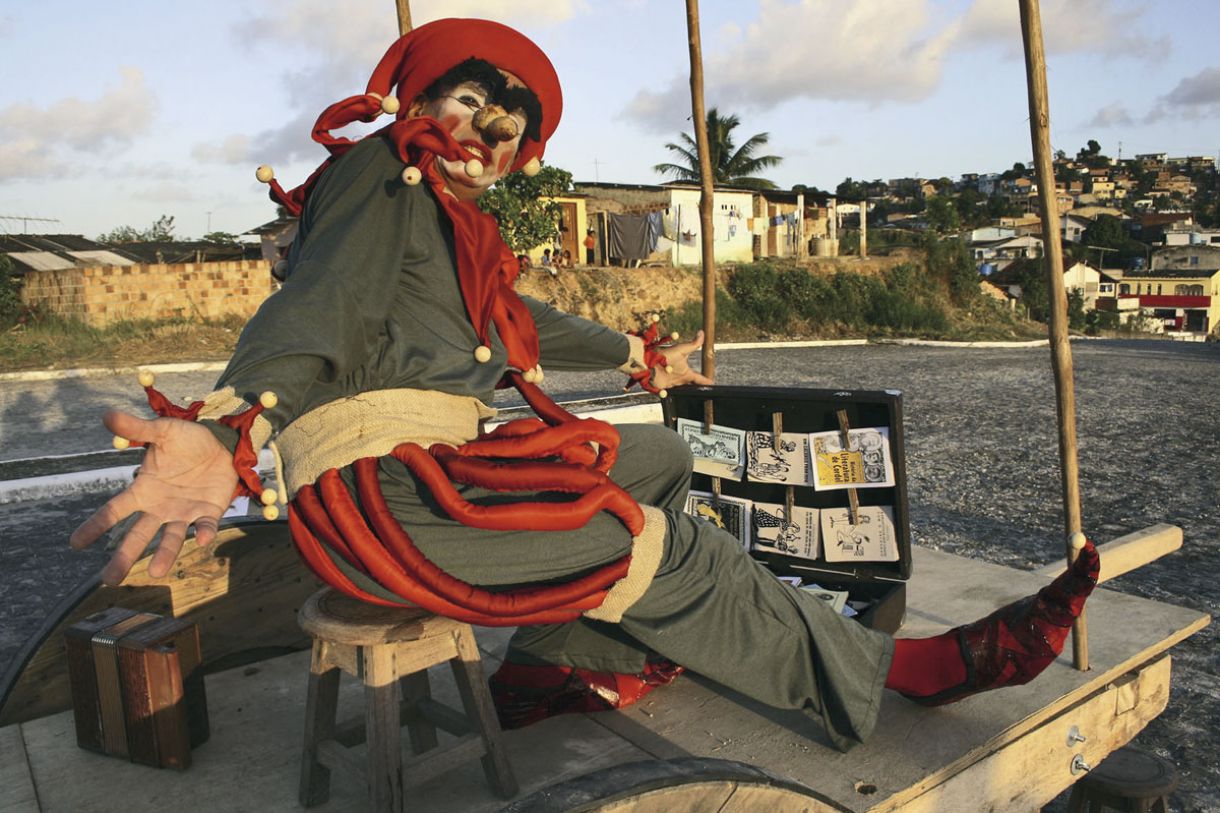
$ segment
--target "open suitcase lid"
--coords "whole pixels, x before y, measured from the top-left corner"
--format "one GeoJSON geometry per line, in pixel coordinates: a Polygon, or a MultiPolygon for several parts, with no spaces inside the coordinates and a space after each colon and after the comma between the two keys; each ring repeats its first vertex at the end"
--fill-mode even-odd
{"type": "MultiPolygon", "coordinates": [[[[820,547],[818,561],[755,550],[751,554],[779,574],[800,575],[807,582],[816,581],[817,574],[862,581],[893,581],[909,579],[911,571],[911,539],[907,496],[901,391],[884,391],[706,386],[672,389],[662,403],[666,425],[676,429],[678,417],[702,422],[705,418],[705,404],[712,403],[713,424],[749,431],[772,431],[774,414],[781,414],[783,433],[808,433],[840,430],[837,410],[844,409],[851,428],[885,427],[888,431],[894,478],[894,486],[857,488],[860,506],[892,506],[898,560],[890,562],[830,562],[825,560],[825,539],[820,547]]],[[[753,481],[744,475],[738,480],[720,477],[721,494],[761,502],[784,504],[788,485],[753,481]]],[[[815,508],[844,508],[850,499],[846,489],[824,491],[808,486],[793,486],[793,505],[815,508]]],[[[693,490],[711,491],[712,477],[696,472],[691,480],[693,490]]]]}

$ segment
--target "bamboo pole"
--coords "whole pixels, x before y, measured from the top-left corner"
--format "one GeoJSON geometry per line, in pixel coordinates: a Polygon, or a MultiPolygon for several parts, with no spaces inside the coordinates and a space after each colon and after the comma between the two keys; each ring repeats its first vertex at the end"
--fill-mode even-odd
{"type": "Polygon", "coordinates": [[[703,279],[703,323],[705,338],[702,350],[702,374],[710,378],[715,376],[714,344],[715,338],[715,286],[714,239],[712,216],[714,191],[703,92],[703,77],[699,23],[698,0],[686,0],[687,19],[691,71],[690,75],[693,118],[701,181],[700,211],[703,279]]]}
{"type": "MultiPolygon", "coordinates": [[[[1082,524],[1078,469],[1072,357],[1067,334],[1067,299],[1063,279],[1063,259],[1058,227],[1059,220],[1051,152],[1045,56],[1038,0],[1018,0],[1024,45],[1028,90],[1031,137],[1039,192],[1050,316],[1049,332],[1057,401],[1058,427],[1067,560],[1070,567],[1077,553],[1072,546],[1081,533],[1082,524]]],[[[1073,664],[1079,671],[1088,670],[1087,623],[1083,612],[1073,625],[1073,664]]]]}
{"type": "Polygon", "coordinates": [[[404,35],[412,30],[411,14],[410,13],[409,0],[395,0],[396,4],[399,30],[400,36],[404,35]]]}

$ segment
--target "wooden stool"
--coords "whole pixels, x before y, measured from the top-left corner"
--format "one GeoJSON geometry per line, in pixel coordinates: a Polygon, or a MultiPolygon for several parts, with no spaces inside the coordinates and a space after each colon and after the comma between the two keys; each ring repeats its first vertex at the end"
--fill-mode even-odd
{"type": "Polygon", "coordinates": [[[1127,746],[1117,750],[1077,782],[1073,788],[1068,805],[1069,813],[1084,813],[1087,802],[1089,813],[1099,813],[1105,805],[1115,810],[1142,813],[1157,811],[1168,813],[1167,797],[1177,786],[1176,768],[1172,763],[1158,756],[1127,746]]]}
{"type": "Polygon", "coordinates": [[[331,768],[342,768],[366,776],[371,810],[397,813],[404,808],[404,787],[420,783],[449,770],[465,760],[480,756],[489,785],[501,798],[510,798],[517,793],[517,784],[501,742],[501,732],[482,669],[481,659],[471,626],[414,607],[392,608],[364,603],[326,587],[309,598],[299,613],[299,626],[313,638],[299,797],[304,808],[320,804],[329,798],[331,768]],[[336,725],[340,671],[358,677],[365,686],[364,719],[336,725]],[[450,662],[466,715],[431,700],[427,668],[446,661],[450,662]],[[406,723],[415,758],[402,761],[401,728],[406,723]],[[458,736],[457,741],[438,748],[436,726],[458,736]],[[366,742],[365,764],[351,746],[366,742]]]}

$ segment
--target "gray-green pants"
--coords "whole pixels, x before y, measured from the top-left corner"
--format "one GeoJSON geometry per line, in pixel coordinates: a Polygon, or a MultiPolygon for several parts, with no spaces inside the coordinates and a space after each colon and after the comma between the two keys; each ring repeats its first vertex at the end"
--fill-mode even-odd
{"type": "MultiPolygon", "coordinates": [[[[784,584],[746,554],[734,536],[683,512],[690,476],[691,456],[677,434],[661,425],[619,426],[622,442],[611,477],[639,502],[664,510],[667,526],[663,557],[652,584],[617,624],[582,620],[565,624],[519,628],[511,641],[508,659],[522,663],[553,663],[602,671],[639,672],[649,650],[771,706],[809,711],[819,716],[835,743],[844,748],[863,740],[874,726],[893,647],[892,639],[833,612],[822,602],[784,584]]],[[[474,584],[495,587],[569,578],[619,558],[630,549],[631,538],[619,521],[603,512],[578,531],[480,531],[451,520],[401,462],[383,457],[379,476],[388,505],[424,554],[455,577],[474,584]]],[[[470,486],[459,489],[466,500],[483,504],[519,499],[470,486]]],[[[385,593],[364,579],[356,582],[372,592],[385,593]]]]}

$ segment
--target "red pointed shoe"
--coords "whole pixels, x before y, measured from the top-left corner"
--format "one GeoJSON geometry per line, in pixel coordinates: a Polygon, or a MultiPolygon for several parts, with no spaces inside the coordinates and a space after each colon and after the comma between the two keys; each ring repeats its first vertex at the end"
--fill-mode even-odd
{"type": "Polygon", "coordinates": [[[556,665],[523,665],[506,662],[488,679],[501,726],[505,730],[520,728],[559,714],[603,711],[622,708],[633,704],[656,688],[670,683],[685,670],[663,657],[652,655],[641,673],[629,674],[596,671],[556,665]]]}
{"type": "Polygon", "coordinates": [[[966,678],[961,684],[929,696],[904,695],[915,702],[928,706],[937,706],[955,702],[982,691],[1027,683],[1043,671],[1061,652],[1073,622],[1078,617],[1097,582],[1101,561],[1092,542],[1087,541],[1072,567],[1038,592],[999,609],[983,619],[954,629],[966,670],[966,678]]]}

